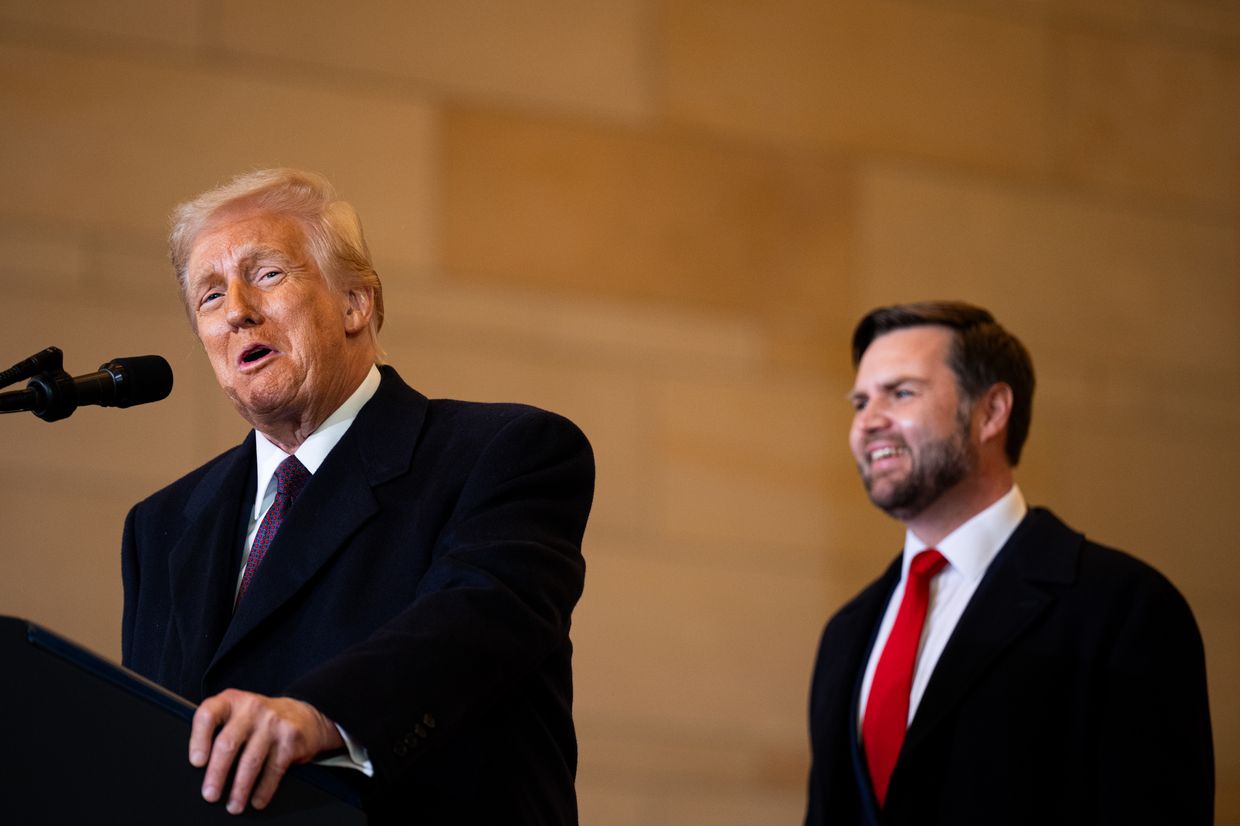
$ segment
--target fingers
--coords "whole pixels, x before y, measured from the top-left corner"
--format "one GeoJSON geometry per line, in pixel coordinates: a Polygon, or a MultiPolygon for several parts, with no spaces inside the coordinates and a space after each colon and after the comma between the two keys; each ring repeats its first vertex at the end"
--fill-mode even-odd
{"type": "Polygon", "coordinates": [[[261,729],[256,731],[257,723],[254,695],[229,690],[206,700],[195,714],[191,735],[191,763],[198,766],[205,765],[206,769],[201,791],[205,801],[214,802],[219,800],[237,756],[241,753],[228,808],[231,813],[238,801],[244,809],[245,797],[237,794],[242,788],[247,793],[265,758],[266,739],[261,729]],[[203,722],[200,736],[199,721],[201,717],[203,722]],[[203,736],[206,742],[204,758],[203,736]],[[214,730],[222,724],[217,735],[214,730]]]}
{"type": "Polygon", "coordinates": [[[261,810],[269,803],[290,765],[311,760],[318,752],[331,747],[330,738],[339,739],[334,726],[313,707],[299,701],[228,690],[203,702],[195,714],[191,729],[190,762],[197,767],[206,766],[201,795],[209,802],[220,801],[230,770],[236,767],[226,807],[231,814],[240,814],[248,803],[261,810]]]}
{"type": "Polygon", "coordinates": [[[212,739],[216,728],[228,721],[231,708],[231,703],[228,696],[231,692],[226,692],[207,699],[197,709],[192,719],[189,749],[189,759],[191,764],[200,768],[206,765],[212,748],[212,739]]]}
{"type": "MultiPolygon", "coordinates": [[[[226,809],[232,814],[239,814],[244,811],[247,801],[257,809],[265,808],[275,793],[281,780],[293,762],[305,762],[316,753],[308,748],[299,720],[291,720],[280,713],[290,709],[273,709],[259,702],[254,724],[238,761],[226,809]]],[[[220,736],[225,736],[227,726],[220,736]]]]}
{"type": "Polygon", "coordinates": [[[290,764],[287,760],[282,759],[282,754],[278,750],[270,754],[264,768],[261,778],[254,791],[251,800],[252,805],[257,809],[263,809],[270,802],[290,764]]]}
{"type": "MultiPolygon", "coordinates": [[[[278,750],[268,732],[260,727],[254,731],[246,742],[237,763],[226,809],[231,814],[239,814],[244,811],[247,802],[251,802],[251,793],[260,774],[266,766],[274,762],[278,750]]],[[[222,772],[221,780],[227,777],[228,770],[232,763],[232,755],[221,755],[222,772]]],[[[265,798],[261,802],[256,798],[252,801],[256,808],[262,808],[274,791],[273,785],[265,798]]],[[[211,766],[208,770],[208,777],[215,767],[211,766]]],[[[221,739],[226,733],[226,729],[220,735],[221,739]]]]}

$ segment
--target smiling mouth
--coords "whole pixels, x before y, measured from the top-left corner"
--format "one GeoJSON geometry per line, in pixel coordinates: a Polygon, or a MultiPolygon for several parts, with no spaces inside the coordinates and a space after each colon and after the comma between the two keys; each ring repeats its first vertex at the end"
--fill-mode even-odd
{"type": "Polygon", "coordinates": [[[886,459],[892,458],[905,452],[904,448],[900,447],[889,447],[883,447],[867,452],[867,459],[870,464],[886,459]]]}

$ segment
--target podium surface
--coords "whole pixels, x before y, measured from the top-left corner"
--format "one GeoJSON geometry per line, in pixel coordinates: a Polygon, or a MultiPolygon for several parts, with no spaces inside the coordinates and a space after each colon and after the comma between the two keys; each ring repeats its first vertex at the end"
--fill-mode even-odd
{"type": "Polygon", "coordinates": [[[352,789],[333,770],[312,766],[292,767],[267,809],[229,816],[222,803],[209,804],[199,795],[204,771],[189,765],[187,753],[194,704],[34,623],[0,615],[0,817],[0,821],[28,826],[98,823],[155,824],[236,824],[252,822],[314,826],[362,826],[367,820],[352,789]]]}

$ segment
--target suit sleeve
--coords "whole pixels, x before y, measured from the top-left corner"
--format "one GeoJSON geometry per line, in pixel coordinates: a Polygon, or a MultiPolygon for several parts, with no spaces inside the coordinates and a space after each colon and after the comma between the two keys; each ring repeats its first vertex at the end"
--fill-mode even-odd
{"type": "Polygon", "coordinates": [[[533,409],[506,422],[482,449],[434,546],[431,566],[421,578],[411,605],[367,639],[299,679],[287,693],[310,702],[366,746],[378,775],[394,783],[461,730],[477,724],[479,716],[533,681],[542,680],[567,714],[571,707],[571,683],[547,678],[539,672],[553,656],[567,662],[569,619],[583,588],[585,568],[580,546],[593,494],[594,466],[592,452],[583,434],[564,418],[533,409]]]}
{"type": "Polygon", "coordinates": [[[1102,754],[1099,763],[1099,814],[1095,822],[1106,824],[1213,824],[1214,764],[1203,642],[1188,604],[1170,583],[1157,574],[1154,586],[1140,590],[1107,657],[1109,689],[1100,705],[1102,754]]]}

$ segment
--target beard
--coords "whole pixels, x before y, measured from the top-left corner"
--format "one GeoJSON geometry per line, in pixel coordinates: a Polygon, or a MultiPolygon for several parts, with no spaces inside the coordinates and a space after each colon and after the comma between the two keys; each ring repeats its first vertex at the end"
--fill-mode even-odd
{"type": "Polygon", "coordinates": [[[970,474],[977,465],[977,452],[970,440],[970,423],[967,410],[957,416],[957,428],[952,434],[924,445],[916,452],[903,445],[911,457],[912,466],[907,475],[902,478],[884,482],[875,480],[862,466],[861,473],[866,491],[873,504],[891,516],[901,521],[907,521],[917,516],[970,474]]]}

